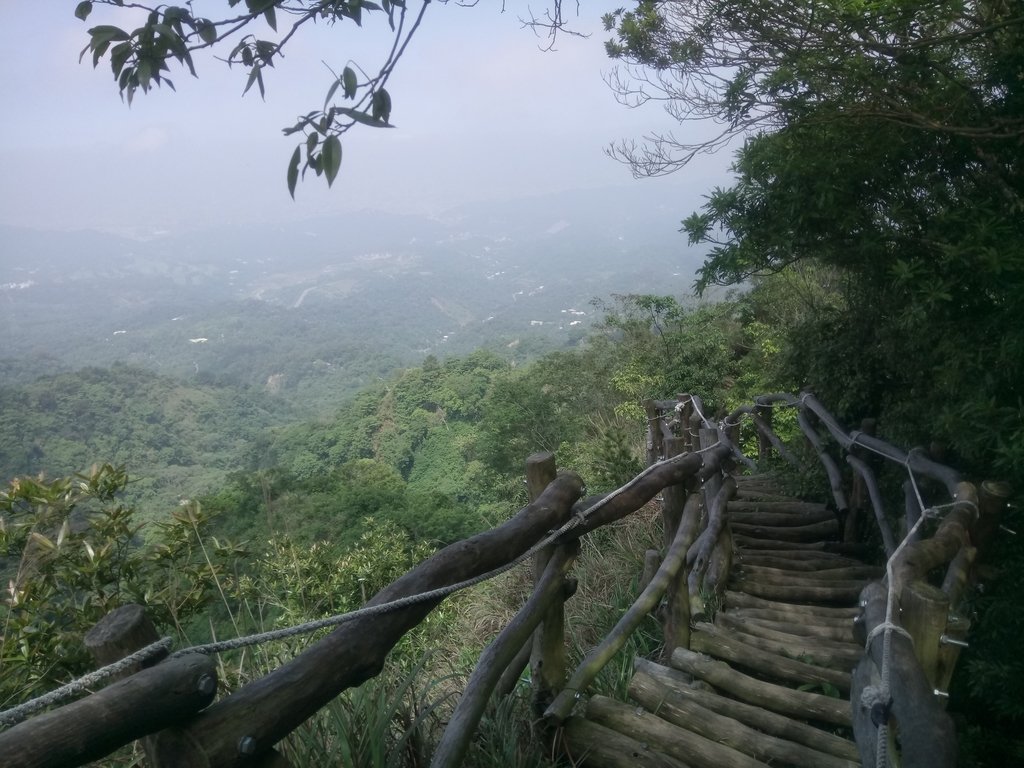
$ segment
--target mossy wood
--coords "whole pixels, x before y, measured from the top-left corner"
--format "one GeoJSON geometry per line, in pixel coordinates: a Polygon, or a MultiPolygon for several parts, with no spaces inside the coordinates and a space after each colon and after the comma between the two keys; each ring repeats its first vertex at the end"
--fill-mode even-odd
{"type": "Polygon", "coordinates": [[[673,690],[677,696],[692,700],[707,710],[724,715],[771,735],[804,745],[814,750],[848,760],[857,760],[858,754],[856,747],[852,742],[829,732],[760,707],[745,703],[692,685],[689,676],[673,668],[664,666],[645,659],[634,658],[634,667],[636,671],[659,681],[673,690]]]}
{"type": "Polygon", "coordinates": [[[676,649],[671,660],[673,667],[701,679],[715,687],[737,697],[746,702],[798,718],[829,723],[834,725],[847,726],[851,725],[851,715],[848,703],[828,696],[796,690],[755,679],[731,669],[727,664],[684,649],[676,649]]]}
{"type": "Polygon", "coordinates": [[[211,703],[216,691],[216,665],[213,658],[200,654],[190,654],[168,660],[114,683],[87,697],[50,712],[34,717],[0,733],[0,751],[4,768],[52,768],[81,765],[100,758],[124,745],[186,719],[211,703]]]}
{"type": "Polygon", "coordinates": [[[745,642],[735,635],[724,631],[712,624],[698,623],[692,632],[690,649],[750,670],[760,677],[793,684],[799,686],[809,684],[829,684],[846,694],[850,692],[850,673],[818,666],[762,649],[745,642]]]}
{"type": "Polygon", "coordinates": [[[546,620],[552,606],[562,604],[566,596],[566,584],[565,575],[575,558],[575,551],[566,545],[556,550],[547,563],[544,573],[537,583],[535,590],[523,607],[482,654],[436,748],[431,763],[431,768],[455,768],[461,764],[492,693],[502,674],[541,622],[546,620]]]}
{"type": "Polygon", "coordinates": [[[639,667],[629,685],[629,696],[659,717],[675,725],[770,764],[814,765],[818,768],[856,768],[860,764],[761,731],[731,717],[714,712],[661,679],[639,667]]]}
{"type": "Polygon", "coordinates": [[[648,744],[581,717],[571,717],[564,725],[561,731],[561,751],[565,753],[573,765],[581,765],[593,768],[689,768],[688,764],[654,750],[648,744]]]}
{"type": "Polygon", "coordinates": [[[685,761],[696,768],[767,768],[767,764],[757,760],[733,748],[674,725],[655,715],[636,707],[625,704],[603,696],[594,696],[588,701],[586,713],[588,719],[647,743],[655,750],[685,761]]]}

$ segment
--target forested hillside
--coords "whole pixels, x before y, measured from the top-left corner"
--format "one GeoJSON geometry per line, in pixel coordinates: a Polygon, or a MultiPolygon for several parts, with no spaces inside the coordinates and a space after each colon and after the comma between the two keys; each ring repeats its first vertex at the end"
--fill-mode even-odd
{"type": "MultiPolygon", "coordinates": [[[[703,142],[664,135],[612,151],[640,176],[683,169],[694,156],[736,142],[732,180],[699,202],[632,207],[612,198],[594,216],[544,203],[528,225],[511,208],[493,220],[477,209],[425,223],[382,214],[373,238],[343,242],[338,221],[311,225],[314,237],[253,235],[270,253],[248,262],[249,235],[225,234],[248,245],[213,267],[181,239],[138,246],[144,257],[116,260],[87,238],[96,269],[53,258],[35,275],[28,260],[2,284],[10,361],[0,394],[0,471],[18,478],[0,498],[0,567],[12,586],[0,609],[5,625],[0,703],[24,698],[85,669],[81,652],[62,655],[105,610],[129,599],[145,602],[166,629],[187,638],[273,626],[352,608],[433,549],[502,521],[525,500],[521,463],[532,451],[551,450],[595,491],[612,490],[641,467],[644,400],[695,391],[716,416],[762,392],[812,390],[846,426],[876,418],[879,436],[928,451],[974,480],[996,479],[1024,489],[1024,16],[1010,2],[642,2],[607,15],[608,53],[629,68],[611,79],[625,102],[663,99],[678,121],[707,120],[722,133],[703,142]],[[694,251],[663,249],[622,227],[642,233],[654,212],[680,221],[694,251]],[[143,290],[91,296],[127,272],[147,275],[143,290]],[[201,299],[180,305],[171,283],[193,286],[201,299]],[[82,312],[60,320],[55,311],[70,294],[82,312]],[[688,259],[705,258],[690,296],[688,259]],[[101,332],[85,323],[111,311],[101,332]],[[99,465],[76,479],[52,479],[99,465]]],[[[1018,506],[1008,510],[970,602],[971,636],[951,692],[965,766],[1011,765],[1023,756],[1024,547],[1018,506]]],[[[422,651],[439,646],[458,676],[470,666],[464,638],[477,651],[473,608],[454,601],[398,651],[393,675],[373,690],[399,689],[429,666],[422,651]]],[[[369,80],[367,114],[324,107],[324,123],[302,123],[308,168],[332,181],[338,136],[357,124],[382,126],[383,85],[369,80]]],[[[339,702],[333,732],[308,735],[322,750],[357,720],[375,738],[359,693],[339,702]]],[[[903,525],[903,467],[881,478],[890,516],[903,525]]],[[[543,758],[519,749],[530,740],[510,727],[501,764],[536,764],[543,758]]],[[[384,726],[416,718],[417,700],[384,726]]],[[[806,490],[819,479],[810,472],[789,479],[806,490]]],[[[122,59],[130,87],[139,63],[122,59]]],[[[259,673],[239,665],[231,683],[259,673]]],[[[89,43],[101,59],[110,40],[89,43]]],[[[610,588],[607,603],[627,599],[610,588]]]]}

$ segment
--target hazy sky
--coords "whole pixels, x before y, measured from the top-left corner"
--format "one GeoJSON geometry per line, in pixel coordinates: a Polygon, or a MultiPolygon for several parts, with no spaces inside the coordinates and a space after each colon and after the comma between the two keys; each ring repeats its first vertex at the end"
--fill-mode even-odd
{"type": "MultiPolygon", "coordinates": [[[[246,73],[210,59],[197,59],[198,81],[183,72],[171,72],[178,92],[165,88],[137,96],[131,109],[121,102],[106,60],[94,71],[88,58],[77,62],[91,25],[118,21],[99,5],[86,24],[74,18],[75,0],[0,0],[5,22],[0,28],[0,101],[5,115],[0,128],[0,223],[47,228],[94,228],[140,234],[240,222],[297,219],[341,210],[380,208],[410,212],[438,211],[465,201],[624,183],[660,184],[670,197],[682,187],[705,189],[723,180],[728,156],[709,158],[683,176],[633,183],[629,170],[601,153],[610,142],[671,126],[657,106],[634,111],[619,105],[601,77],[614,66],[604,55],[600,15],[617,4],[585,0],[573,27],[593,34],[588,39],[561,37],[554,52],[541,52],[539,40],[517,20],[528,4],[509,0],[504,14],[499,0],[483,0],[474,9],[434,3],[390,82],[395,130],[354,130],[344,140],[344,161],[334,189],[308,175],[292,203],[287,193],[284,174],[296,137],[283,137],[280,129],[321,104],[331,78],[323,61],[339,71],[349,59],[373,68],[387,30],[380,14],[371,15],[361,30],[350,24],[304,30],[286,50],[287,59],[266,75],[266,102],[254,90],[241,98],[246,73]]],[[[195,13],[213,16],[227,3],[196,1],[195,13]]]]}

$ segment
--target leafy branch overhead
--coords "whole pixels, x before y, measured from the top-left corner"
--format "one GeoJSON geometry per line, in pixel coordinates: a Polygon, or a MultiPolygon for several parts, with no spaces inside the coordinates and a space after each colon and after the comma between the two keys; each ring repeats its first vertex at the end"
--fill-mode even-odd
{"type": "MultiPolygon", "coordinates": [[[[287,186],[293,199],[298,180],[310,170],[332,185],[339,172],[342,156],[341,136],[355,126],[391,127],[392,98],[385,85],[421,23],[431,0],[419,0],[418,10],[409,10],[406,0],[226,0],[228,14],[218,20],[194,15],[191,2],[181,6],[112,0],[82,0],[75,9],[76,17],[86,22],[97,6],[113,6],[118,19],[146,15],[143,23],[132,30],[111,24],[101,24],[88,29],[89,40],[79,59],[90,53],[94,67],[103,59],[108,60],[122,97],[130,104],[139,88],[146,94],[154,85],[175,86],[167,75],[173,63],[198,77],[192,53],[204,50],[221,51],[232,45],[225,57],[218,57],[230,67],[241,66],[248,73],[243,95],[256,86],[262,98],[265,94],[264,72],[283,59],[286,46],[301,29],[310,24],[353,24],[361,29],[365,19],[387,20],[389,32],[383,61],[369,73],[350,60],[332,80],[322,107],[300,116],[292,126],[284,129],[285,135],[303,134],[304,140],[295,147],[287,168],[287,186]]],[[[561,0],[552,0],[544,14],[520,19],[523,25],[547,37],[549,50],[559,33],[578,34],[566,28],[561,0]]],[[[456,6],[474,7],[479,0],[453,0],[456,6]]]]}
{"type": "Polygon", "coordinates": [[[287,172],[288,190],[293,198],[298,179],[310,170],[332,185],[339,172],[342,156],[341,136],[356,125],[391,128],[392,99],[385,85],[423,19],[429,0],[425,0],[415,12],[410,11],[405,0],[245,0],[226,0],[228,7],[240,12],[218,19],[195,16],[190,6],[146,5],[115,0],[83,0],[75,9],[76,18],[87,21],[97,6],[116,6],[124,17],[129,10],[146,12],[144,23],[131,30],[110,24],[95,25],[88,30],[89,40],[79,58],[91,55],[94,68],[103,60],[108,61],[121,94],[130,105],[139,88],[145,93],[155,86],[175,87],[168,74],[175,65],[198,77],[193,54],[206,49],[217,51],[232,46],[222,60],[231,67],[240,66],[248,73],[243,95],[256,86],[262,98],[265,94],[264,72],[283,59],[286,46],[304,25],[350,23],[362,28],[365,17],[387,20],[390,41],[383,62],[370,74],[351,61],[332,79],[322,107],[299,117],[294,125],[284,129],[284,135],[302,134],[303,138],[292,153],[287,172]]]}

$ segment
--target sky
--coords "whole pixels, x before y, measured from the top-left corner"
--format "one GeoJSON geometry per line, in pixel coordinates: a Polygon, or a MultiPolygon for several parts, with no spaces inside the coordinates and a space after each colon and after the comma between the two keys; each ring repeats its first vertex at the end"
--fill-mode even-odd
{"type": "MultiPolygon", "coordinates": [[[[603,154],[610,143],[674,127],[657,105],[631,110],[618,103],[602,77],[615,66],[604,54],[600,16],[617,4],[585,0],[570,26],[590,37],[560,36],[553,52],[518,19],[528,8],[526,2],[485,0],[470,8],[434,3],[390,81],[393,130],[363,129],[346,134],[341,172],[332,189],[310,175],[298,186],[295,203],[288,196],[284,172],[297,139],[280,133],[299,115],[320,106],[332,78],[327,67],[339,71],[351,59],[370,71],[388,40],[385,20],[370,15],[361,30],[349,24],[303,30],[287,47],[285,60],[266,74],[266,101],[253,90],[242,98],[246,73],[209,58],[197,58],[198,80],[181,71],[172,73],[177,92],[164,88],[137,95],[131,108],[122,103],[106,61],[94,70],[88,57],[78,63],[88,27],[105,22],[132,27],[122,11],[97,6],[86,24],[73,17],[76,0],[0,0],[5,22],[0,37],[0,224],[47,229],[95,229],[139,236],[255,222],[282,222],[369,208],[408,213],[437,213],[466,202],[635,183],[662,185],[667,197],[726,182],[727,154],[706,157],[680,175],[634,182],[628,168],[603,154]]],[[[197,15],[215,16],[226,1],[193,3],[197,15]]]]}

